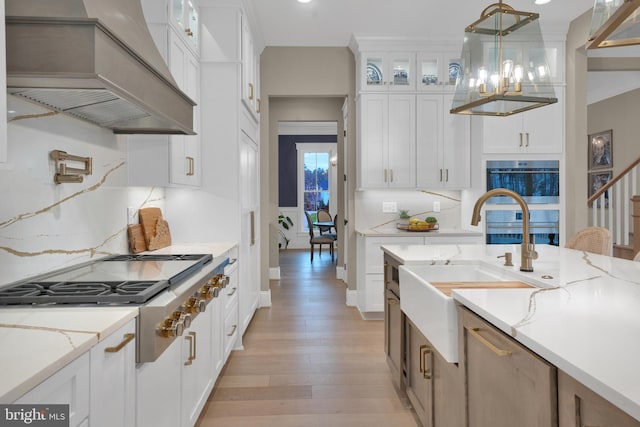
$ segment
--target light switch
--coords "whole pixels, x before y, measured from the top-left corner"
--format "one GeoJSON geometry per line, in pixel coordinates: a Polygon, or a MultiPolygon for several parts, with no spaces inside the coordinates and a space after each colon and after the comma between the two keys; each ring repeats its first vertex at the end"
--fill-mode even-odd
{"type": "Polygon", "coordinates": [[[397,202],[383,202],[382,205],[382,212],[385,213],[397,213],[397,202]]]}
{"type": "Polygon", "coordinates": [[[440,212],[440,201],[434,201],[433,204],[433,212],[440,212]]]}

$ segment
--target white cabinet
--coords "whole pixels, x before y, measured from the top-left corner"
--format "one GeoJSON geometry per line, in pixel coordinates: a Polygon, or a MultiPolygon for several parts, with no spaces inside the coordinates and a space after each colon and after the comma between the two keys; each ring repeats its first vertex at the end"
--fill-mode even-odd
{"type": "Polygon", "coordinates": [[[170,10],[171,14],[171,23],[176,29],[180,36],[190,47],[197,55],[199,45],[199,36],[200,32],[199,15],[199,10],[197,5],[194,0],[170,0],[171,4],[170,10]]]}
{"type": "Polygon", "coordinates": [[[454,91],[457,77],[461,70],[460,50],[456,52],[448,52],[444,53],[438,52],[419,52],[417,55],[417,62],[416,85],[417,89],[421,91],[438,91],[447,90],[454,91]]]}
{"type": "Polygon", "coordinates": [[[364,91],[409,91],[415,89],[415,52],[362,52],[360,55],[360,63],[358,79],[360,83],[359,88],[364,91]]]}
{"type": "MultiPolygon", "coordinates": [[[[138,186],[187,186],[200,187],[202,179],[202,168],[200,128],[200,107],[196,105],[193,111],[193,129],[196,135],[128,135],[127,156],[129,185],[138,186]]],[[[200,68],[197,52],[184,36],[180,34],[173,15],[168,16],[162,8],[163,3],[150,0],[143,0],[143,6],[151,34],[158,49],[167,63],[174,79],[179,88],[197,104],[200,100],[200,68]]],[[[173,8],[178,2],[192,8],[193,2],[186,0],[170,0],[173,8]]]]}
{"type": "Polygon", "coordinates": [[[417,158],[417,188],[464,188],[470,186],[470,177],[471,161],[470,157],[471,145],[470,117],[463,115],[456,115],[448,113],[451,106],[453,94],[425,94],[417,96],[417,142],[416,146],[417,158]]]}
{"type": "Polygon", "coordinates": [[[484,153],[489,154],[516,153],[540,153],[561,154],[564,150],[564,88],[556,85],[555,92],[558,102],[553,104],[505,117],[474,117],[474,123],[478,123],[482,127],[483,149],[484,153]]]}
{"type": "Polygon", "coordinates": [[[259,114],[260,110],[259,87],[259,56],[254,41],[253,35],[246,16],[242,14],[241,19],[242,55],[242,100],[250,111],[254,114],[259,114]]]}
{"type": "Polygon", "coordinates": [[[75,427],[82,426],[88,419],[90,407],[90,353],[86,352],[47,379],[13,403],[20,404],[65,404],[69,405],[69,427],[75,427]]]}
{"type": "Polygon", "coordinates": [[[224,357],[226,360],[237,343],[240,333],[239,322],[239,296],[240,286],[237,273],[229,275],[229,283],[220,293],[222,300],[224,315],[223,339],[224,357]]]}
{"type": "Polygon", "coordinates": [[[372,188],[416,188],[416,165],[415,161],[416,147],[416,120],[415,95],[409,94],[364,94],[360,96],[357,113],[359,122],[358,127],[360,131],[358,137],[359,181],[358,186],[363,189],[372,188]]]}
{"type": "Polygon", "coordinates": [[[357,300],[358,308],[362,313],[373,312],[384,312],[384,254],[380,247],[383,245],[394,244],[423,244],[425,239],[421,236],[391,237],[370,237],[358,236],[357,241],[357,300]]]}
{"type": "Polygon", "coordinates": [[[135,369],[136,346],[135,333],[135,319],[131,321],[91,349],[90,354],[91,365],[90,376],[90,423],[92,427],[110,427],[114,426],[135,427],[135,404],[136,392],[135,369]]]}
{"type": "Polygon", "coordinates": [[[189,427],[194,425],[206,401],[215,380],[213,373],[212,354],[212,316],[213,312],[209,304],[206,311],[198,314],[188,329],[181,338],[182,346],[182,358],[181,362],[182,368],[181,380],[182,418],[182,426],[189,427]]]}

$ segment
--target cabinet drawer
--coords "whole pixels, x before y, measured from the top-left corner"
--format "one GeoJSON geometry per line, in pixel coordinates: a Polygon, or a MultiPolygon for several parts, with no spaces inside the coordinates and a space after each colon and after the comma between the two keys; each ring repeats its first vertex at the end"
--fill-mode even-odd
{"type": "Polygon", "coordinates": [[[69,427],[79,426],[89,415],[90,369],[90,352],[85,353],[57,372],[15,402],[19,404],[69,404],[69,427]]]}
{"type": "Polygon", "coordinates": [[[223,338],[224,342],[225,355],[225,359],[226,359],[235,345],[237,338],[239,334],[238,307],[239,306],[235,305],[230,312],[226,314],[224,324],[223,338]]]}

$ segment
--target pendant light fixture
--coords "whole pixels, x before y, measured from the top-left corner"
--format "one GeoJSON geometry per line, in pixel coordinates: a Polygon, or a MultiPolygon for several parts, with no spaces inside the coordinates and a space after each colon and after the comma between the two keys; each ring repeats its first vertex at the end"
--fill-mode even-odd
{"type": "Polygon", "coordinates": [[[587,49],[634,45],[640,45],[640,0],[596,0],[594,6],[592,14],[591,32],[587,49]]]}
{"type": "Polygon", "coordinates": [[[458,76],[455,94],[450,112],[457,114],[500,116],[506,116],[557,102],[551,78],[537,13],[517,11],[500,1],[483,9],[479,20],[466,27],[461,56],[463,70],[458,76]]]}

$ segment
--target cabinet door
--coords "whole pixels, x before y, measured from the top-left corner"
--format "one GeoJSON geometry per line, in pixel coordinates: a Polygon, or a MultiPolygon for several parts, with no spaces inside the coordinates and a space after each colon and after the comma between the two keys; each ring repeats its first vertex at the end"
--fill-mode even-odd
{"type": "Polygon", "coordinates": [[[80,426],[89,415],[90,409],[90,353],[86,352],[47,379],[13,403],[20,404],[65,404],[69,405],[69,426],[72,427],[80,426]]]}
{"type": "Polygon", "coordinates": [[[423,52],[418,54],[417,59],[417,72],[416,74],[417,88],[422,91],[433,91],[452,90],[455,86],[457,77],[461,69],[460,53],[423,52]]]}
{"type": "Polygon", "coordinates": [[[406,349],[405,360],[407,372],[406,383],[406,389],[407,395],[412,404],[423,427],[431,427],[434,425],[433,420],[433,383],[432,378],[433,350],[427,341],[414,325],[407,321],[405,334],[406,338],[406,349]]]}
{"type": "Polygon", "coordinates": [[[467,382],[468,427],[553,427],[558,426],[556,368],[468,310],[460,307],[459,314],[462,319],[462,337],[464,349],[464,364],[467,382]]]}
{"type": "Polygon", "coordinates": [[[385,289],[385,302],[384,301],[385,311],[384,315],[385,323],[385,349],[387,364],[389,366],[394,384],[399,391],[402,387],[403,366],[404,360],[403,319],[403,315],[400,306],[400,301],[398,297],[392,293],[389,289],[385,289]]]}
{"type": "Polygon", "coordinates": [[[417,164],[417,186],[420,188],[439,188],[443,186],[444,173],[442,164],[443,154],[443,117],[442,95],[419,95],[417,98],[417,136],[416,140],[417,164]]]}
{"type": "Polygon", "coordinates": [[[205,312],[199,313],[180,339],[182,343],[182,396],[183,426],[190,426],[194,425],[205,403],[209,393],[213,386],[212,364],[211,353],[212,346],[211,317],[212,312],[208,308],[205,312]]]}
{"type": "Polygon", "coordinates": [[[616,407],[562,371],[558,371],[558,392],[559,426],[564,427],[586,426],[635,427],[640,427],[640,422],[616,407]]]}
{"type": "Polygon", "coordinates": [[[360,188],[382,188],[387,187],[388,175],[386,150],[388,146],[388,127],[389,123],[388,104],[389,100],[387,95],[382,94],[378,95],[361,95],[359,110],[360,121],[359,150],[359,166],[360,188]]]}
{"type": "Polygon", "coordinates": [[[386,154],[388,161],[388,186],[391,188],[416,188],[416,100],[415,95],[389,95],[389,110],[388,117],[389,121],[388,130],[389,134],[388,139],[388,146],[386,154]]]}
{"type": "Polygon", "coordinates": [[[256,66],[255,61],[256,60],[254,51],[255,49],[251,29],[248,23],[247,17],[243,15],[241,20],[242,54],[242,74],[243,78],[242,85],[242,99],[250,111],[254,111],[256,106],[256,89],[255,70],[256,66]]]}
{"type": "Polygon", "coordinates": [[[524,147],[526,152],[531,153],[562,153],[564,148],[564,88],[560,87],[555,87],[555,94],[558,102],[554,104],[521,113],[523,118],[524,147]]]}
{"type": "Polygon", "coordinates": [[[148,363],[139,364],[136,369],[136,427],[172,427],[181,426],[181,396],[179,388],[181,383],[182,361],[182,339],[177,339],[164,351],[156,361],[148,363]]]}
{"type": "Polygon", "coordinates": [[[522,115],[528,113],[526,112],[504,117],[494,117],[490,116],[474,117],[474,124],[477,119],[482,128],[482,134],[483,152],[487,154],[520,153],[524,151],[525,137],[522,131],[522,115]]]}
{"type": "Polygon", "coordinates": [[[90,419],[92,427],[110,427],[114,426],[131,427],[135,426],[135,342],[135,320],[134,319],[91,349],[91,382],[90,405],[90,419]]]}
{"type": "Polygon", "coordinates": [[[466,115],[452,114],[448,112],[452,104],[453,94],[448,94],[443,96],[443,142],[442,146],[443,160],[442,169],[444,170],[443,185],[446,188],[468,188],[470,184],[471,156],[471,140],[470,117],[466,115]]]}

